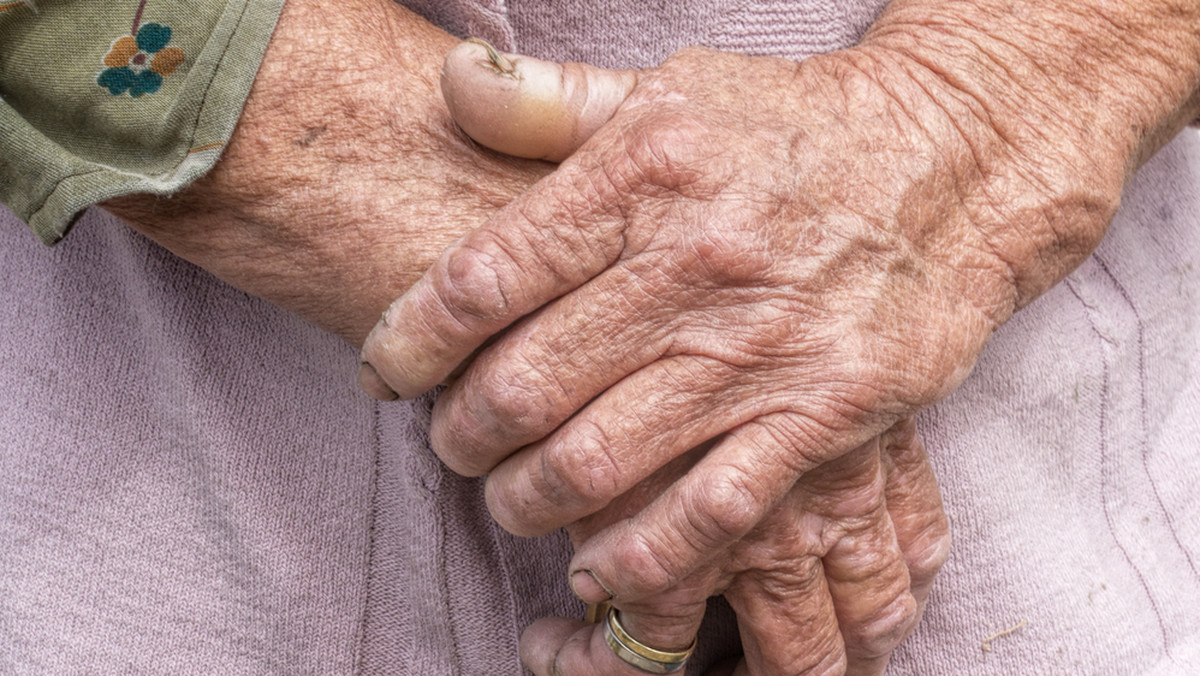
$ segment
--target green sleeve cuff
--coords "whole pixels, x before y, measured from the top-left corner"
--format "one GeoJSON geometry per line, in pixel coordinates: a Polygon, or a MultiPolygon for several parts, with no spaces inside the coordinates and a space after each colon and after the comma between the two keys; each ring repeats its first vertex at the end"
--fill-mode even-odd
{"type": "Polygon", "coordinates": [[[132,193],[172,194],[208,171],[215,164],[234,129],[281,10],[284,0],[144,0],[45,2],[0,0],[0,198],[48,245],[63,239],[80,211],[106,199],[132,193]]]}

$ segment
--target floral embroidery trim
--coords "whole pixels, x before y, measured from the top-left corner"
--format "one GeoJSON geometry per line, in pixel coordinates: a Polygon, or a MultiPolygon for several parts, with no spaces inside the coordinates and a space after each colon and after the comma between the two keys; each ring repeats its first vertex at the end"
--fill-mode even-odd
{"type": "Polygon", "coordinates": [[[99,86],[107,88],[111,95],[118,96],[127,93],[134,99],[146,94],[153,94],[161,88],[164,78],[171,76],[185,60],[185,54],[181,48],[169,45],[172,34],[170,27],[156,23],[140,24],[147,0],[141,0],[134,16],[131,33],[116,39],[102,61],[106,67],[98,76],[96,81],[99,86]]]}

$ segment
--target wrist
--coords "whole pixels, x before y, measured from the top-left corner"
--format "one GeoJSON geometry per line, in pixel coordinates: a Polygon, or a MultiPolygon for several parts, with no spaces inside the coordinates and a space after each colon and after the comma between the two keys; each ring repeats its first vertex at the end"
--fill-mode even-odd
{"type": "Polygon", "coordinates": [[[898,61],[917,87],[929,92],[961,138],[981,181],[973,198],[986,206],[975,220],[990,248],[1009,266],[1015,295],[1014,309],[1034,299],[1072,270],[1097,246],[1119,203],[1121,191],[1134,170],[1200,112],[1196,86],[1200,80],[1200,39],[1195,34],[1200,8],[1165,15],[1160,3],[1137,2],[1101,11],[1085,2],[1030,6],[1027,16],[1009,6],[994,8],[988,4],[901,0],[892,3],[864,40],[861,48],[898,61]]]}
{"type": "Polygon", "coordinates": [[[306,0],[288,0],[238,126],[222,158],[210,173],[168,200],[140,194],[111,201],[104,206],[158,243],[242,290],[263,297],[358,346],[388,304],[415,282],[439,253],[542,175],[544,167],[482,154],[455,131],[438,89],[438,73],[444,54],[457,40],[388,0],[353,3],[332,14],[306,0]],[[362,35],[381,36],[368,44],[362,35]]]}
{"type": "Polygon", "coordinates": [[[1023,136],[1060,136],[1059,145],[1106,165],[1117,163],[1129,174],[1184,126],[1200,116],[1200,32],[1200,5],[1159,0],[1138,0],[1122,3],[1081,0],[1053,4],[998,2],[959,3],[946,0],[902,0],[891,4],[863,41],[888,46],[910,57],[981,103],[1001,131],[1012,131],[1016,140],[1031,141],[1023,136]],[[1020,127],[1042,130],[1040,135],[1020,127]]]}

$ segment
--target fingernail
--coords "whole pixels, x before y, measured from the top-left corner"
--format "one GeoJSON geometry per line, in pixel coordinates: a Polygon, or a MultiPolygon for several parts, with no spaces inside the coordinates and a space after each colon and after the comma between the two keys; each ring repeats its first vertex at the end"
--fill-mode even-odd
{"type": "Polygon", "coordinates": [[[361,362],[358,373],[358,382],[362,390],[372,397],[382,401],[393,401],[399,398],[398,394],[390,388],[387,384],[378,374],[372,365],[366,362],[361,362]]]}
{"type": "Polygon", "coordinates": [[[613,599],[613,594],[599,582],[592,572],[588,570],[580,570],[573,573],[570,578],[570,584],[575,595],[584,602],[591,603],[599,603],[613,599]]]}

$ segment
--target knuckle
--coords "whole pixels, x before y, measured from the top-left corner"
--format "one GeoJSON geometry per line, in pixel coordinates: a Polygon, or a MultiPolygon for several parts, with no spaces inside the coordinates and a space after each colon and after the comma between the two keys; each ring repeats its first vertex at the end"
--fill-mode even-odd
{"type": "Polygon", "coordinates": [[[937,522],[926,529],[904,553],[904,558],[914,585],[926,584],[936,576],[948,560],[951,550],[952,540],[945,515],[941,515],[937,522]]]}
{"type": "Polygon", "coordinates": [[[525,429],[542,427],[546,424],[549,410],[540,389],[532,381],[540,380],[529,370],[512,366],[519,360],[509,358],[505,363],[487,368],[470,382],[472,392],[469,407],[473,416],[488,422],[489,431],[493,433],[507,432],[511,435],[525,429]]]}
{"type": "Polygon", "coordinates": [[[712,128],[681,107],[670,107],[645,115],[637,126],[629,131],[623,149],[631,183],[637,185],[650,196],[675,195],[698,198],[712,197],[715,193],[712,160],[724,145],[714,139],[715,133],[712,128]]]}
{"type": "Polygon", "coordinates": [[[759,224],[724,223],[721,228],[705,229],[703,237],[694,242],[685,252],[687,257],[682,263],[707,281],[726,287],[756,286],[765,282],[776,263],[775,251],[779,249],[769,241],[768,231],[759,224]]]}
{"type": "Polygon", "coordinates": [[[602,506],[621,492],[621,466],[613,452],[613,445],[600,427],[588,423],[595,430],[590,435],[572,438],[566,442],[556,442],[542,452],[542,471],[552,497],[561,502],[566,501],[582,507],[602,506]]]}
{"type": "Polygon", "coordinates": [[[509,292],[512,277],[521,270],[520,260],[504,247],[498,237],[487,238],[481,234],[471,244],[458,247],[449,252],[445,259],[441,283],[436,290],[438,298],[451,318],[466,328],[471,329],[481,324],[490,325],[509,316],[512,309],[509,292]]]}
{"type": "Polygon", "coordinates": [[[756,526],[762,518],[765,508],[764,499],[758,494],[762,491],[753,477],[739,467],[726,467],[725,471],[703,478],[690,494],[686,514],[689,524],[703,546],[708,548],[739,539],[756,526]]]}
{"type": "Polygon", "coordinates": [[[869,658],[887,657],[911,630],[917,620],[918,608],[915,598],[907,591],[899,595],[883,606],[875,613],[862,621],[853,623],[843,628],[847,650],[852,652],[857,656],[869,658]]]}
{"type": "Polygon", "coordinates": [[[609,584],[618,599],[627,602],[659,594],[673,586],[683,577],[679,572],[679,567],[672,559],[676,557],[676,553],[663,551],[665,541],[650,542],[642,535],[633,533],[617,542],[613,549],[613,561],[616,570],[621,571],[621,575],[608,577],[609,584]]]}

